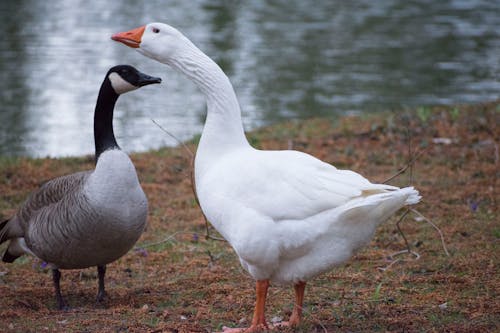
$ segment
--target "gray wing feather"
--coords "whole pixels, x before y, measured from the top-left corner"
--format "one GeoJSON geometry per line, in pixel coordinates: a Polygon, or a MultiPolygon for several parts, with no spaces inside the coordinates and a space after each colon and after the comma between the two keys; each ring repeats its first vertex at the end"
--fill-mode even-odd
{"type": "Polygon", "coordinates": [[[71,216],[80,210],[79,205],[85,205],[86,200],[81,201],[83,196],[82,192],[83,186],[91,171],[84,171],[56,178],[48,181],[35,190],[22,205],[16,214],[2,227],[1,234],[2,241],[19,237],[24,238],[29,248],[35,250],[42,248],[48,248],[47,245],[53,243],[54,238],[68,239],[68,222],[72,220],[71,216]]]}
{"type": "Polygon", "coordinates": [[[28,246],[34,253],[48,261],[56,261],[63,257],[67,245],[79,235],[86,234],[80,229],[83,224],[79,221],[92,219],[96,215],[83,192],[83,186],[92,171],[84,171],[53,179],[42,185],[37,191],[33,192],[23,205],[16,216],[24,231],[24,237],[28,246]]]}
{"type": "Polygon", "coordinates": [[[37,190],[31,193],[18,212],[17,215],[22,225],[23,229],[27,229],[30,220],[35,213],[39,210],[57,203],[63,199],[63,198],[75,193],[81,192],[83,185],[88,177],[91,173],[91,171],[84,171],[60,177],[51,180],[45,183],[37,190]]]}

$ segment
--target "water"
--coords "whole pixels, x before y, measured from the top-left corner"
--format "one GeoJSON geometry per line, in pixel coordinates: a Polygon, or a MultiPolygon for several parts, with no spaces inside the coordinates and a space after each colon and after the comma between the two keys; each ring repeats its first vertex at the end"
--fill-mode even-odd
{"type": "Polygon", "coordinates": [[[472,0],[428,1],[369,0],[345,1],[266,1],[141,1],[8,0],[0,2],[0,70],[1,74],[0,155],[55,156],[93,154],[92,119],[98,89],[105,73],[113,64],[128,63],[149,74],[163,77],[163,85],[149,86],[122,96],[115,111],[115,132],[119,143],[125,151],[142,151],[176,143],[151,122],[152,118],[181,140],[188,139],[201,131],[205,116],[204,98],[192,83],[170,69],[110,40],[111,33],[130,29],[154,21],[162,21],[177,27],[223,68],[232,81],[241,104],[245,129],[250,129],[286,119],[394,109],[423,105],[473,103],[496,99],[500,97],[500,1],[472,0]]]}

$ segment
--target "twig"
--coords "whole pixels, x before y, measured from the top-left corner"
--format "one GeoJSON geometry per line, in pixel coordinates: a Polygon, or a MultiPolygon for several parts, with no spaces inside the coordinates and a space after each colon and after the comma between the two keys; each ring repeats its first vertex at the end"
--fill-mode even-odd
{"type": "Polygon", "coordinates": [[[191,234],[193,233],[180,231],[171,235],[160,241],[143,245],[141,246],[136,246],[135,248],[137,249],[150,247],[162,244],[167,242],[173,239],[175,240],[175,236],[179,235],[180,234],[191,234]]]}
{"type": "Polygon", "coordinates": [[[416,153],[414,157],[412,157],[413,153],[412,138],[412,134],[410,129],[409,124],[406,124],[406,129],[408,140],[408,161],[406,165],[395,174],[384,181],[381,183],[385,184],[402,174],[409,168],[410,168],[409,177],[409,184],[411,185],[413,182],[413,166],[415,162],[428,148],[425,148],[417,153],[416,153]]]}
{"type": "Polygon", "coordinates": [[[419,260],[420,258],[420,254],[418,254],[418,252],[411,251],[407,249],[406,249],[404,250],[403,250],[396,252],[393,253],[388,256],[392,261],[387,266],[383,267],[378,267],[379,270],[383,272],[387,271],[390,268],[396,263],[402,261],[402,260],[405,261],[407,260],[393,258],[400,255],[406,253],[413,255],[416,258],[412,260],[419,260]]]}
{"type": "Polygon", "coordinates": [[[156,125],[164,132],[172,138],[179,144],[183,146],[184,148],[188,153],[192,159],[194,158],[194,154],[185,143],[179,140],[178,138],[168,131],[157,122],[153,119],[151,117],[151,121],[156,125]]]}
{"type": "Polygon", "coordinates": [[[396,259],[393,257],[406,253],[413,255],[416,258],[413,260],[419,260],[420,258],[420,254],[416,252],[412,251],[407,250],[409,249],[403,249],[405,250],[398,251],[389,255],[388,257],[392,260],[387,266],[383,267],[378,267],[379,270],[383,272],[387,271],[387,270],[395,264],[400,261],[402,261],[402,259],[396,259]]]}
{"type": "Polygon", "coordinates": [[[215,264],[216,261],[223,256],[224,253],[222,252],[219,253],[214,255],[215,254],[212,254],[210,250],[207,249],[206,252],[209,257],[210,261],[211,264],[215,264]]]}
{"type": "Polygon", "coordinates": [[[194,172],[194,159],[193,157],[191,164],[191,170],[190,174],[191,180],[191,186],[195,199],[195,200],[199,207],[205,222],[205,227],[206,233],[205,238],[220,241],[226,241],[225,239],[213,236],[210,233],[210,228],[208,220],[206,216],[201,208],[201,204],[200,204],[196,190],[194,172]]]}
{"type": "Polygon", "coordinates": [[[417,215],[432,226],[436,229],[440,236],[443,249],[447,256],[451,256],[450,255],[447,249],[442,231],[431,221],[415,209],[413,208],[409,208],[410,211],[417,215]]]}
{"type": "MultiPolygon", "coordinates": [[[[412,134],[409,126],[406,127],[408,139],[408,156],[409,162],[411,161],[412,151],[412,134]]],[[[409,184],[411,185],[413,182],[413,164],[410,164],[409,177],[409,184]]]]}
{"type": "Polygon", "coordinates": [[[164,128],[158,123],[153,119],[151,118],[152,122],[168,135],[174,139],[177,143],[181,144],[191,157],[191,165],[190,174],[192,189],[196,202],[200,208],[205,221],[205,225],[206,233],[205,238],[215,240],[222,241],[226,241],[225,239],[216,237],[210,235],[209,222],[202,209],[200,204],[196,190],[194,172],[194,166],[195,156],[194,154],[185,143],[181,141],[175,136],[164,128]]]}
{"type": "Polygon", "coordinates": [[[387,271],[388,269],[396,263],[400,261],[400,259],[398,259],[391,261],[390,264],[384,267],[378,267],[379,270],[383,272],[387,271]]]}
{"type": "Polygon", "coordinates": [[[392,176],[383,181],[382,183],[385,184],[402,174],[410,167],[413,166],[413,165],[416,161],[428,148],[423,148],[425,149],[420,150],[412,159],[408,161],[408,163],[395,174],[392,176]]]}
{"type": "Polygon", "coordinates": [[[391,254],[388,256],[392,259],[396,256],[406,253],[407,253],[411,254],[415,256],[415,260],[419,260],[420,259],[420,255],[416,252],[412,251],[409,251],[405,249],[406,250],[402,250],[391,254]]]}
{"type": "Polygon", "coordinates": [[[384,267],[379,267],[377,268],[381,271],[385,271],[401,260],[402,259],[394,259],[394,255],[395,256],[405,253],[408,253],[413,255],[417,258],[414,259],[417,260],[421,257],[420,256],[419,254],[411,250],[410,245],[404,233],[400,227],[400,224],[408,214],[411,210],[407,208],[407,209],[401,216],[396,224],[398,230],[401,235],[402,236],[406,246],[406,249],[404,250],[399,251],[390,255],[389,256],[392,260],[389,265],[388,265],[384,267]]]}
{"type": "Polygon", "coordinates": [[[400,227],[400,223],[402,222],[409,212],[409,211],[408,207],[396,224],[396,226],[399,232],[403,238],[407,249],[408,253],[411,253],[411,249],[406,237],[400,227]]]}
{"type": "MultiPolygon", "coordinates": [[[[444,237],[440,229],[433,223],[416,210],[412,208],[407,208],[407,209],[397,222],[396,226],[404,241],[406,246],[406,249],[395,253],[389,256],[393,260],[389,265],[385,267],[379,267],[378,270],[385,271],[396,263],[400,261],[400,259],[394,259],[394,255],[395,256],[405,253],[411,254],[415,256],[415,260],[419,260],[420,256],[417,252],[413,252],[410,247],[409,243],[405,235],[400,226],[400,224],[404,219],[410,211],[416,214],[430,224],[437,230],[440,235],[443,248],[447,256],[449,256],[449,253],[447,249],[445,244],[444,237]]],[[[387,183],[398,176],[404,173],[410,167],[409,181],[410,185],[413,181],[413,166],[415,162],[428,148],[424,148],[417,153],[411,158],[409,160],[406,165],[395,174],[382,182],[387,183]]],[[[408,156],[411,157],[413,152],[412,150],[411,133],[410,129],[406,127],[408,138],[408,156]]]]}

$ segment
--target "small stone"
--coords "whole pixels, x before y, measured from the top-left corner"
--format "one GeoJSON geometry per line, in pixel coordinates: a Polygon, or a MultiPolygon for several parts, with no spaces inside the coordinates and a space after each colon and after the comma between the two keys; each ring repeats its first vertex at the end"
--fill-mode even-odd
{"type": "Polygon", "coordinates": [[[443,137],[439,137],[437,138],[433,138],[432,141],[434,144],[438,144],[449,145],[455,142],[453,141],[456,141],[450,138],[443,137]]]}

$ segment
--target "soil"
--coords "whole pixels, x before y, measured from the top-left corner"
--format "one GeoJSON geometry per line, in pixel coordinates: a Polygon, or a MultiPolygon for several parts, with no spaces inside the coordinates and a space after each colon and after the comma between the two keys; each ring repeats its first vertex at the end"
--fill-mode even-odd
{"type": "MultiPolygon", "coordinates": [[[[362,174],[373,182],[382,182],[394,175],[390,183],[399,186],[414,185],[424,198],[415,208],[421,215],[411,211],[399,225],[404,239],[396,224],[403,211],[378,228],[372,242],[345,264],[307,282],[303,323],[295,329],[282,329],[291,332],[500,332],[499,261],[500,220],[498,216],[500,164],[500,101],[477,105],[445,107],[424,107],[372,115],[290,121],[248,133],[249,140],[255,147],[263,149],[297,149],[313,155],[342,169],[351,169],[362,174]],[[413,254],[395,254],[407,248],[405,238],[413,254]],[[413,158],[415,162],[403,172],[398,174],[413,158]]],[[[226,242],[212,239],[220,236],[210,227],[210,237],[206,237],[206,224],[193,194],[191,184],[191,157],[183,146],[131,155],[149,202],[148,228],[134,248],[124,257],[108,266],[106,280],[108,299],[102,304],[96,304],[97,273],[95,268],[62,271],[61,288],[71,309],[62,312],[56,309],[51,273],[44,263],[27,255],[12,264],[0,263],[0,332],[215,332],[226,326],[249,325],[253,311],[254,282],[241,267],[235,254],[226,242]]],[[[0,158],[0,218],[9,218],[31,191],[48,179],[93,167],[93,156],[60,159],[0,158]]],[[[271,286],[266,311],[267,320],[288,320],[293,304],[293,287],[271,286]]],[[[193,152],[196,148],[196,139],[186,145],[193,152]]]]}

